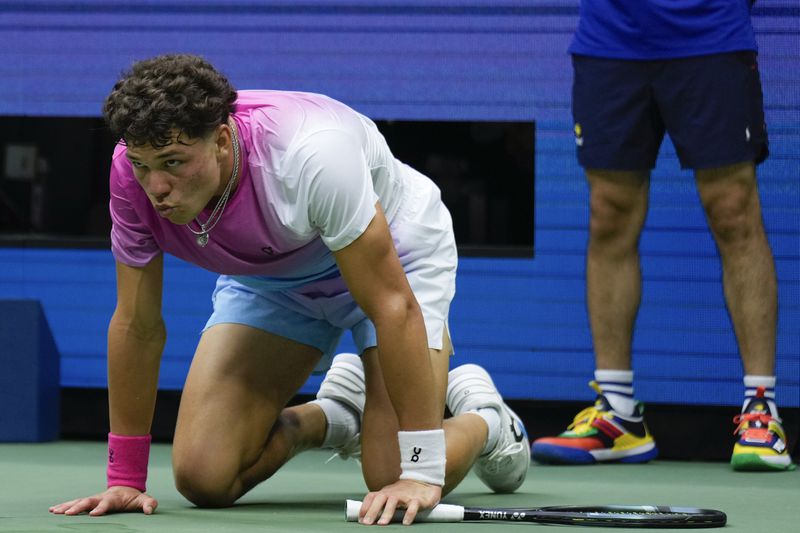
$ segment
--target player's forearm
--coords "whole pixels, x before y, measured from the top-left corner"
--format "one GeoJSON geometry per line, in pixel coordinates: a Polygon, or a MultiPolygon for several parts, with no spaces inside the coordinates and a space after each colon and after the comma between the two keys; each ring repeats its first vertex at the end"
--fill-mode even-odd
{"type": "Polygon", "coordinates": [[[390,399],[397,414],[401,430],[412,431],[440,428],[442,423],[442,407],[438,404],[426,333],[422,316],[417,306],[413,305],[410,309],[400,311],[381,318],[375,317],[380,362],[384,379],[390,399]]]}
{"type": "Polygon", "coordinates": [[[137,327],[115,315],[109,326],[108,341],[108,379],[111,432],[120,435],[144,435],[150,432],[156,397],[160,361],[167,334],[161,320],[147,328],[137,327]]]}

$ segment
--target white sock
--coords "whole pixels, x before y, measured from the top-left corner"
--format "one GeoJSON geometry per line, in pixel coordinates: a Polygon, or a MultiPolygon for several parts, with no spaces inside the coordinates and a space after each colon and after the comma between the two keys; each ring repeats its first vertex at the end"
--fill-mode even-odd
{"type": "Polygon", "coordinates": [[[779,415],[775,399],[776,376],[749,375],[745,375],[743,380],[745,389],[745,395],[742,410],[744,411],[751,399],[755,398],[758,387],[764,387],[764,397],[770,409],[772,417],[780,421],[779,415]]]}
{"type": "Polygon", "coordinates": [[[325,437],[321,448],[339,448],[343,445],[360,431],[360,420],[357,413],[353,409],[341,402],[327,398],[323,398],[314,400],[308,403],[314,403],[320,406],[327,420],[327,425],[325,437]]]}
{"type": "Polygon", "coordinates": [[[634,398],[633,377],[633,370],[598,370],[594,373],[596,381],[602,390],[604,395],[614,411],[623,416],[631,416],[634,412],[636,402],[634,398]]]}
{"type": "Polygon", "coordinates": [[[497,444],[500,435],[501,427],[501,418],[499,413],[495,408],[485,407],[470,412],[482,417],[486,423],[488,428],[487,439],[486,443],[481,453],[481,455],[491,452],[497,444]]]}

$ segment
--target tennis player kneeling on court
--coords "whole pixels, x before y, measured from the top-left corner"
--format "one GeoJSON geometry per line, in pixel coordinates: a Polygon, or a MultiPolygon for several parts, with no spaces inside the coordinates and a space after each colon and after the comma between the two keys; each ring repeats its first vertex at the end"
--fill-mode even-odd
{"type": "Polygon", "coordinates": [[[412,522],[418,510],[432,507],[464,478],[473,464],[486,485],[499,492],[513,491],[523,483],[529,464],[528,440],[519,419],[504,403],[486,372],[469,364],[447,373],[452,348],[446,323],[454,291],[457,257],[450,216],[433,182],[395,159],[372,121],[342,104],[318,94],[271,91],[235,91],[224,77],[201,57],[175,54],[142,61],[122,76],[105,102],[104,115],[113,133],[122,139],[114,152],[110,179],[113,252],[117,263],[117,304],[108,333],[110,416],[108,490],[50,508],[56,514],[154,511],[158,502],[145,492],[151,426],[161,356],[166,336],[161,307],[163,252],[220,274],[213,296],[213,312],[200,338],[183,391],[174,440],[173,467],[179,492],[199,507],[227,506],[274,473],[294,455],[309,448],[332,447],[343,457],[359,454],[368,490],[360,515],[361,523],[388,523],[396,508],[406,508],[405,523],[412,522]],[[331,367],[314,402],[285,407],[312,373],[331,367]],[[343,330],[350,330],[360,355],[342,354],[330,362],[343,330]],[[442,421],[446,401],[454,417],[442,421]]]}

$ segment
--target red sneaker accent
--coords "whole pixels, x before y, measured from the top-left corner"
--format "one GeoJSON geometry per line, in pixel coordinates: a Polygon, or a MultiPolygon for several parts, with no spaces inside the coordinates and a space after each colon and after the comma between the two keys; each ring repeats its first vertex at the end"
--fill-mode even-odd
{"type": "Polygon", "coordinates": [[[765,431],[768,427],[773,418],[772,416],[762,413],[755,413],[743,413],[738,415],[733,418],[733,421],[737,426],[733,433],[734,435],[738,434],[743,430],[746,432],[752,431],[760,428],[748,428],[750,422],[757,422],[765,426],[765,431]]]}
{"type": "Polygon", "coordinates": [[[599,439],[591,437],[577,438],[545,437],[536,440],[537,443],[548,444],[558,446],[563,446],[571,448],[576,448],[588,451],[603,448],[603,443],[599,439]]]}
{"type": "Polygon", "coordinates": [[[601,418],[593,420],[592,426],[602,431],[611,438],[615,439],[619,437],[624,433],[618,427],[606,420],[601,418]]]}

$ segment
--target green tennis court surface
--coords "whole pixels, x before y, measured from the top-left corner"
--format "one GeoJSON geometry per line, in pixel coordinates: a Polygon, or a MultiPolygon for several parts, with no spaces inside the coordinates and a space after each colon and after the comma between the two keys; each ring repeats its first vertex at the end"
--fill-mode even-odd
{"type": "MultiPolygon", "coordinates": [[[[210,510],[193,508],[174,488],[170,464],[170,445],[153,445],[148,486],[149,492],[160,501],[155,515],[119,514],[102,517],[49,515],[49,505],[101,491],[105,480],[105,443],[64,441],[56,443],[24,445],[0,444],[0,532],[65,533],[72,531],[99,533],[152,532],[297,532],[363,531],[365,526],[344,522],[344,499],[361,499],[365,492],[357,462],[336,459],[325,465],[330,454],[322,451],[307,452],[292,460],[281,472],[246,495],[233,508],[210,510]]],[[[724,463],[656,461],[646,465],[606,465],[575,467],[533,466],[523,487],[516,494],[500,496],[490,493],[472,474],[444,501],[461,505],[495,507],[525,507],[555,505],[650,504],[716,508],[728,513],[728,530],[751,531],[794,531],[800,497],[800,471],[776,473],[735,473],[724,463]]],[[[457,524],[416,524],[413,530],[444,532],[520,531],[529,528],[545,531],[599,531],[595,528],[503,523],[465,523],[457,524]]],[[[404,528],[398,524],[388,529],[404,528]]]]}

